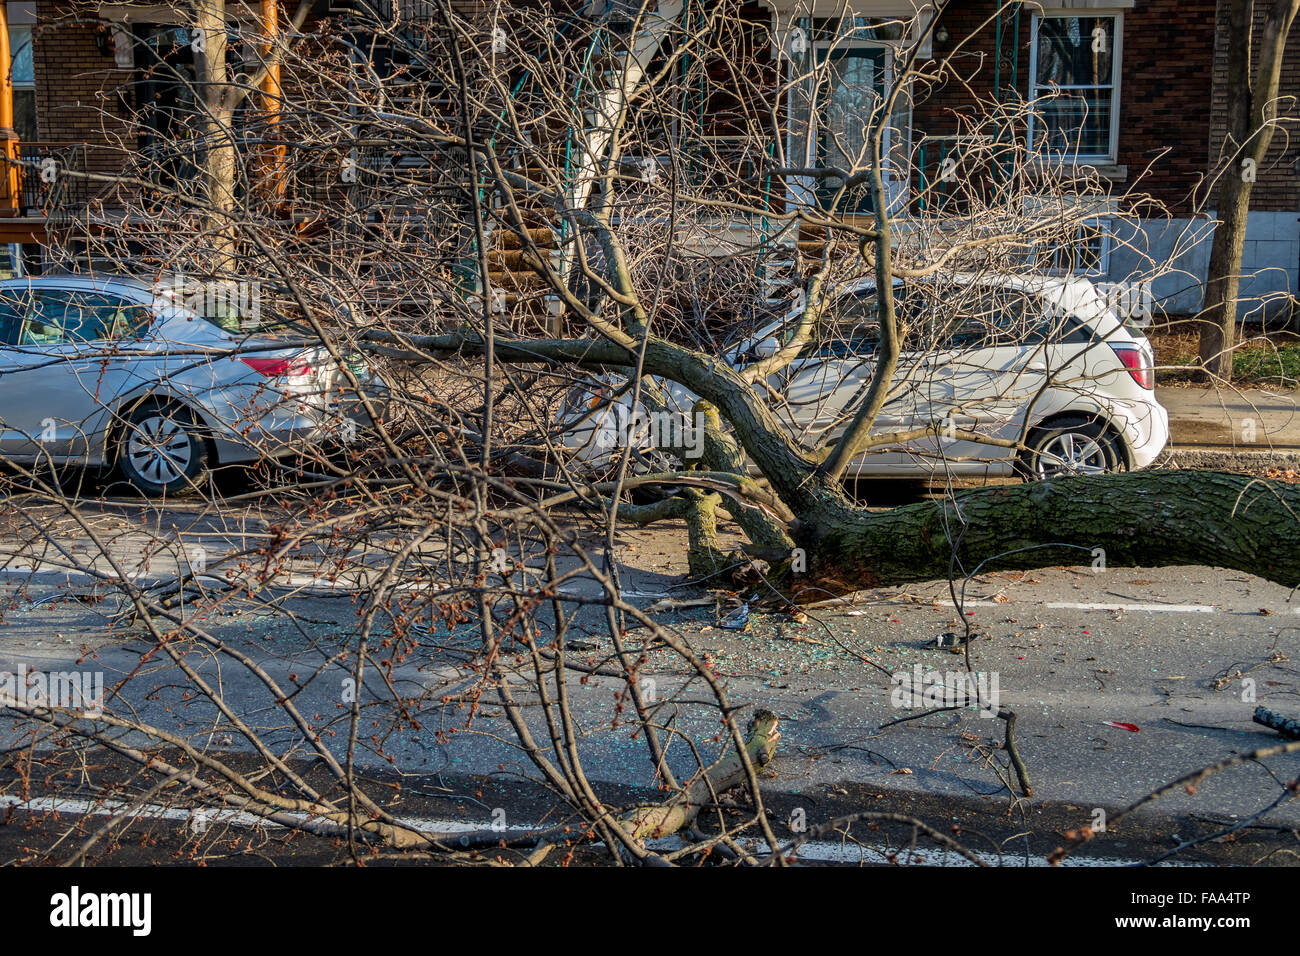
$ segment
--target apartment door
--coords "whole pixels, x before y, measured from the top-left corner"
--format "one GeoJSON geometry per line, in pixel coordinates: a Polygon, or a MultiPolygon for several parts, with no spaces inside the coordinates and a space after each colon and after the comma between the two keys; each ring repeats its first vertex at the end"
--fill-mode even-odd
{"type": "MultiPolygon", "coordinates": [[[[834,167],[851,170],[868,166],[871,153],[870,138],[875,124],[882,121],[880,110],[885,93],[886,51],[879,47],[820,48],[818,55],[817,88],[815,97],[817,164],[824,168],[834,167]]],[[[837,179],[821,179],[816,191],[821,205],[826,209],[834,202],[837,212],[870,214],[873,209],[870,191],[865,184],[842,191],[843,183],[837,179]]],[[[890,132],[886,124],[884,154],[888,157],[890,132]]]]}

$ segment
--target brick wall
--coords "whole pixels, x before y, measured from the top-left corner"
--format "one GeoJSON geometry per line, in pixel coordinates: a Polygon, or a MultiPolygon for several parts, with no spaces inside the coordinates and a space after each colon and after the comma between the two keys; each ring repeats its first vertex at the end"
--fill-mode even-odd
{"type": "MultiPolygon", "coordinates": [[[[1279,105],[1279,116],[1292,119],[1285,127],[1292,133],[1289,137],[1282,129],[1275,133],[1265,160],[1257,170],[1257,179],[1251,191],[1250,204],[1251,211],[1294,211],[1300,208],[1300,178],[1295,165],[1300,159],[1300,138],[1295,120],[1300,117],[1300,108],[1294,98],[1300,94],[1300,26],[1292,30],[1286,46],[1280,88],[1283,100],[1279,105]]],[[[1207,168],[1223,163],[1226,130],[1227,64],[1229,45],[1234,40],[1228,35],[1226,3],[1219,12],[1213,73],[1214,85],[1211,108],[1212,128],[1207,168]]],[[[1255,14],[1256,31],[1262,27],[1270,2],[1257,0],[1255,14]]]]}
{"type": "MultiPolygon", "coordinates": [[[[1117,182],[1117,188],[1133,187],[1164,203],[1173,215],[1187,215],[1194,209],[1196,187],[1204,174],[1209,146],[1210,110],[1216,0],[1140,0],[1123,18],[1119,119],[1116,165],[1127,168],[1127,179],[1117,182]]],[[[994,87],[997,32],[993,23],[984,26],[998,6],[993,0],[975,0],[947,13],[942,21],[952,39],[935,47],[937,57],[951,52],[963,38],[970,37],[952,61],[958,73],[969,78],[969,92],[954,81],[919,94],[913,113],[915,134],[950,135],[958,131],[957,113],[975,110],[975,99],[992,96],[994,87]]],[[[1023,6],[1016,33],[1014,18],[1005,15],[999,83],[1005,87],[1013,80],[1020,95],[1028,97],[1032,8],[1023,6]]]]}
{"type": "Polygon", "coordinates": [[[130,78],[130,72],[117,69],[111,50],[102,54],[96,46],[97,25],[78,18],[68,5],[54,0],[36,0],[38,25],[34,33],[33,45],[38,124],[42,141],[64,143],[87,143],[93,146],[88,152],[90,172],[110,174],[120,169],[122,146],[133,147],[128,120],[131,102],[120,99],[119,91],[130,78]]]}
{"type": "Polygon", "coordinates": [[[1214,58],[1215,0],[1138,0],[1134,9],[1125,13],[1124,22],[1118,162],[1128,167],[1131,181],[1152,162],[1150,173],[1140,180],[1137,188],[1165,202],[1174,216],[1188,215],[1195,210],[1197,189],[1205,173],[1210,136],[1211,65],[1214,58]]]}

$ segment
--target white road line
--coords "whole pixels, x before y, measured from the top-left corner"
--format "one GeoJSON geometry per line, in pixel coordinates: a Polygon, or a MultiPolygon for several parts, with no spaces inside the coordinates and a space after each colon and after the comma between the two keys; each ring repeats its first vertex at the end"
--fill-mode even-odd
{"type": "MultiPolygon", "coordinates": [[[[1019,605],[1035,605],[1050,609],[1073,610],[1091,610],[1115,612],[1164,613],[1190,614],[1195,613],[1256,613],[1257,609],[1246,611],[1237,611],[1214,605],[1189,604],[1137,603],[1044,602],[1032,602],[1013,599],[1005,602],[998,602],[987,600],[970,600],[963,603],[964,608],[1007,608],[1019,605]]],[[[1273,614],[1300,614],[1300,607],[1269,609],[1273,614]]],[[[944,601],[940,606],[956,608],[950,601],[944,601]]]]}
{"type": "MultiPolygon", "coordinates": [[[[33,797],[25,800],[14,796],[0,795],[0,808],[11,807],[19,811],[97,816],[113,816],[123,813],[135,817],[190,823],[195,820],[195,811],[187,808],[139,805],[117,800],[97,801],[75,798],[33,797]]],[[[205,806],[201,808],[206,826],[221,823],[236,826],[283,829],[281,824],[244,811],[205,806]]],[[[462,821],[418,818],[406,818],[397,821],[411,830],[427,833],[474,833],[494,830],[491,823],[476,824],[462,821]]],[[[507,825],[501,832],[532,832],[536,827],[523,825],[507,825]]],[[[281,815],[306,822],[311,816],[301,812],[281,811],[281,815]]]]}
{"type": "MultiPolygon", "coordinates": [[[[17,811],[95,816],[112,816],[124,813],[130,817],[196,824],[199,818],[194,811],[186,808],[140,805],[114,800],[97,801],[74,798],[37,797],[25,799],[0,794],[0,808],[11,807],[17,811]]],[[[909,851],[894,847],[853,842],[809,841],[799,848],[797,855],[800,859],[851,864],[890,862],[890,857],[910,860],[909,851]]],[[[424,833],[458,834],[485,833],[494,830],[493,824],[429,818],[398,818],[397,822],[411,830],[424,833]]],[[[282,829],[283,825],[243,811],[204,807],[202,820],[205,828],[216,824],[282,829]]],[[[915,851],[915,858],[924,862],[913,865],[973,866],[971,862],[952,851],[937,846],[915,851]]],[[[975,855],[990,865],[1023,866],[1024,856],[1009,853],[1001,856],[982,850],[973,850],[975,855]]],[[[1135,865],[1141,861],[1123,859],[1071,858],[1064,865],[1085,866],[1135,865]]],[[[660,850],[675,850],[685,845],[678,836],[646,841],[648,847],[660,850]]],[[[761,856],[767,853],[766,844],[753,838],[740,840],[751,853],[761,856]]],[[[535,831],[535,825],[497,825],[495,829],[502,833],[535,831]]],[[[1031,855],[1028,861],[1031,866],[1049,866],[1045,857],[1031,855]]],[[[285,812],[287,816],[307,821],[308,814],[285,812]]],[[[1190,864],[1165,863],[1170,867],[1190,864]]]]}
{"type": "Polygon", "coordinates": [[[1222,609],[1216,606],[1191,604],[1138,604],[1059,602],[1049,602],[1044,606],[1054,609],[1101,610],[1110,611],[1172,613],[1219,613],[1222,609]]]}
{"type": "MultiPolygon", "coordinates": [[[[1226,609],[1213,605],[1191,604],[1059,602],[1036,602],[1012,598],[1003,602],[985,599],[973,599],[964,601],[960,607],[968,610],[975,608],[1008,608],[1027,605],[1062,610],[1093,610],[1118,612],[1173,613],[1232,613],[1226,609]]],[[[958,606],[948,599],[934,601],[934,605],[955,610],[958,606]]],[[[914,607],[919,605],[902,602],[882,602],[875,606],[914,607]]],[[[1300,613],[1300,607],[1272,610],[1274,614],[1300,613]]],[[[850,616],[861,616],[871,612],[860,608],[845,613],[850,616]]],[[[827,604],[824,609],[834,610],[833,606],[827,604]]]]}
{"type": "MultiPolygon", "coordinates": [[[[309,592],[349,592],[363,589],[366,582],[356,575],[342,575],[333,581],[300,571],[277,575],[265,584],[245,579],[231,580],[215,574],[202,575],[216,582],[234,587],[249,586],[309,592]]],[[[116,574],[107,571],[100,577],[78,570],[9,564],[7,567],[0,567],[0,577],[56,577],[68,584],[96,584],[111,585],[119,580],[116,574]]],[[[126,579],[140,587],[149,587],[174,581],[176,577],[175,573],[164,576],[154,572],[134,571],[126,573],[126,579]]],[[[423,586],[415,583],[399,583],[392,586],[394,590],[413,590],[423,586]]]]}

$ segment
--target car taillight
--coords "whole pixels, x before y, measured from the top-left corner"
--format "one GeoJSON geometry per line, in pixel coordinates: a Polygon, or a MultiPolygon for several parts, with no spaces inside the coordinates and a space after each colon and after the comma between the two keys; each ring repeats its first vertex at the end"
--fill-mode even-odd
{"type": "Polygon", "coordinates": [[[302,360],[290,358],[252,358],[242,357],[242,362],[263,376],[275,378],[284,377],[302,377],[310,374],[312,370],[311,366],[302,360]]]}
{"type": "Polygon", "coordinates": [[[1113,345],[1113,350],[1136,383],[1144,389],[1154,389],[1154,369],[1145,363],[1145,358],[1140,349],[1134,347],[1113,345]]]}

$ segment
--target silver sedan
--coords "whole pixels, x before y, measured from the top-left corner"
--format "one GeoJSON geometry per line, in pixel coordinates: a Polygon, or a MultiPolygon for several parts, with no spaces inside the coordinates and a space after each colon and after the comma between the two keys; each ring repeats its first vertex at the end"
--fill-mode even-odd
{"type": "MultiPolygon", "coordinates": [[[[206,468],[285,454],[331,440],[347,441],[371,423],[341,367],[323,349],[229,330],[195,311],[165,286],[128,278],[67,275],[0,281],[0,457],[19,464],[40,463],[110,468],[146,495],[169,495],[194,487],[206,468]]],[[[354,378],[378,401],[384,385],[363,362],[348,362],[354,378]]]]}

